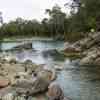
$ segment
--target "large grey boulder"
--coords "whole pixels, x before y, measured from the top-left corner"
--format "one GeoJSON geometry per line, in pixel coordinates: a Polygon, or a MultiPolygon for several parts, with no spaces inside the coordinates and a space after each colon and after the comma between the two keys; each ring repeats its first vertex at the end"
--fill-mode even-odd
{"type": "Polygon", "coordinates": [[[51,83],[48,88],[47,97],[48,95],[49,100],[72,100],[67,97],[65,97],[62,89],[59,84],[55,83],[51,83]]]}
{"type": "Polygon", "coordinates": [[[16,92],[20,94],[32,95],[40,92],[43,92],[48,88],[49,82],[42,78],[39,77],[34,80],[30,79],[32,80],[26,79],[17,80],[16,84],[14,85],[13,86],[16,92]]]}

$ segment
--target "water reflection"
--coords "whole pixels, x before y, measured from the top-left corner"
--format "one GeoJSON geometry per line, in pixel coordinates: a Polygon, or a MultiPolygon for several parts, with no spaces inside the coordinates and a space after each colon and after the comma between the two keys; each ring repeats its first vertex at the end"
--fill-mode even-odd
{"type": "Polygon", "coordinates": [[[68,96],[72,98],[72,100],[90,100],[88,99],[93,100],[100,100],[100,94],[99,96],[100,90],[100,67],[98,66],[91,66],[93,67],[89,66],[90,67],[86,66],[74,66],[76,65],[72,66],[73,65],[69,64],[69,60],[67,65],[66,61],[65,64],[66,68],[70,68],[65,70],[64,70],[60,72],[59,71],[57,82],[59,82],[59,83],[62,87],[64,91],[66,96],[68,96]]]}

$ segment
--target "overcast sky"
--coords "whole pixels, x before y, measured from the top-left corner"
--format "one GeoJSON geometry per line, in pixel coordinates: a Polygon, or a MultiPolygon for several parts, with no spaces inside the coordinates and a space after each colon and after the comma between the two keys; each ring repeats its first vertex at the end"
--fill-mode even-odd
{"type": "Polygon", "coordinates": [[[69,1],[67,0],[0,0],[0,11],[4,12],[3,13],[4,22],[9,22],[7,21],[12,20],[18,17],[21,17],[25,19],[36,19],[40,20],[45,16],[44,11],[45,13],[45,9],[50,8],[56,4],[59,4],[63,9],[64,7],[64,5],[66,1],[69,1]]]}

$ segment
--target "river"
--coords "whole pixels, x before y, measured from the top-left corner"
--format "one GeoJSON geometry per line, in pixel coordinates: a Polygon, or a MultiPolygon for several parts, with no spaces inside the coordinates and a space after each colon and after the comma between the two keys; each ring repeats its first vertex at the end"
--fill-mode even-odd
{"type": "MultiPolygon", "coordinates": [[[[62,41],[40,41],[36,40],[32,42],[33,50],[17,52],[16,55],[16,56],[19,61],[23,61],[27,59],[29,59],[33,61],[33,63],[40,64],[49,64],[47,65],[52,66],[59,65],[57,66],[62,66],[65,68],[61,71],[57,71],[57,76],[58,74],[56,81],[57,82],[60,84],[64,91],[65,95],[72,99],[73,100],[100,100],[100,67],[98,66],[79,66],[77,63],[77,59],[76,61],[72,61],[68,58],[66,58],[62,55],[55,52],[53,53],[47,53],[45,56],[43,53],[44,51],[58,49],[56,50],[61,50],[63,47],[64,42],[62,41]]],[[[2,49],[8,49],[12,47],[17,45],[18,44],[14,42],[12,43],[2,43],[1,45],[2,49]]]]}

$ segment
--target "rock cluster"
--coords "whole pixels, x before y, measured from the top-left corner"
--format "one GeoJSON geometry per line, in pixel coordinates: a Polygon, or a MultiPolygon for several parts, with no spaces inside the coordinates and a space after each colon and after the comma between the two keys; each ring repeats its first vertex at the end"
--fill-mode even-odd
{"type": "Polygon", "coordinates": [[[79,53],[81,51],[80,47],[76,46],[75,44],[71,44],[67,42],[64,44],[64,52],[71,53],[79,53]]]}
{"type": "Polygon", "coordinates": [[[67,46],[65,50],[65,52],[69,52],[67,53],[72,52],[77,53],[75,52],[80,52],[80,53],[82,57],[80,60],[80,65],[88,65],[92,64],[96,65],[100,65],[100,32],[95,32],[97,33],[91,33],[86,37],[81,40],[80,40],[76,42],[70,46],[67,46]]]}
{"type": "Polygon", "coordinates": [[[93,34],[94,33],[90,33],[88,37],[85,38],[80,41],[80,46],[83,50],[82,54],[84,55],[80,61],[80,65],[92,65],[92,64],[96,65],[100,65],[100,32],[95,33],[93,34]]]}
{"type": "Polygon", "coordinates": [[[29,98],[33,96],[35,95],[33,94],[36,94],[44,92],[47,90],[49,85],[56,77],[55,71],[49,69],[49,70],[40,65],[33,64],[30,60],[25,61],[24,63],[20,63],[14,60],[15,61],[11,60],[13,61],[7,61],[6,58],[4,62],[4,59],[1,59],[0,62],[0,100],[29,100],[26,98],[29,98]]]}

